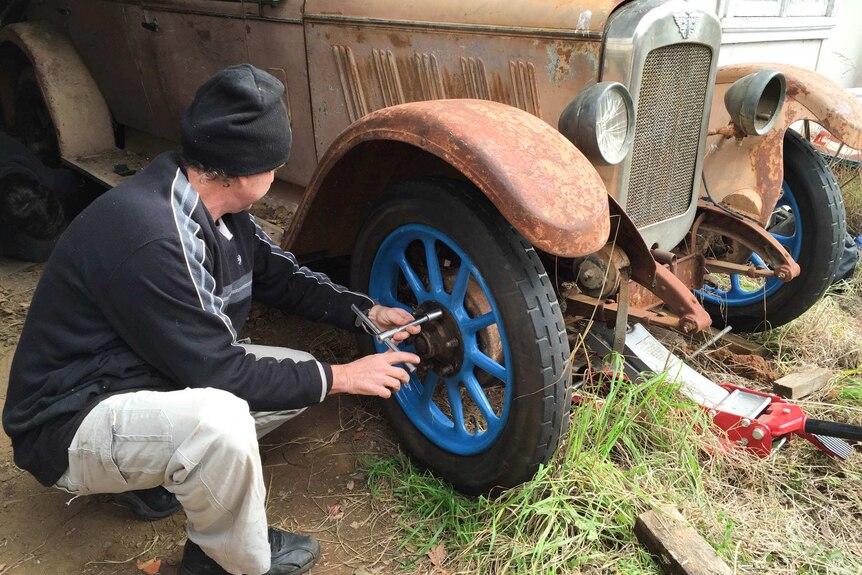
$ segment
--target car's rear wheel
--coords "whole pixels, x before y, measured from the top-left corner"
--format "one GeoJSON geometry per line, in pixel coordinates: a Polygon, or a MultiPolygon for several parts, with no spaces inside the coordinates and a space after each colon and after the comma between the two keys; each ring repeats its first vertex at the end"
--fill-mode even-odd
{"type": "MultiPolygon", "coordinates": [[[[784,137],[784,178],[782,193],[767,229],[790,253],[800,266],[801,274],[787,284],[773,277],[758,283],[735,274],[725,277],[721,281],[705,287],[699,293],[716,326],[730,325],[738,332],[757,332],[783,325],[798,317],[807,310],[821,297],[832,282],[840,260],[846,228],[844,206],[840,190],[830,169],[807,141],[795,132],[789,130],[784,137]]],[[[766,265],[761,257],[754,252],[749,261],[758,265],[766,265]]]]}
{"type": "MultiPolygon", "coordinates": [[[[410,455],[466,493],[479,493],[510,487],[529,479],[554,452],[566,423],[570,404],[569,346],[561,313],[553,288],[534,249],[508,224],[478,190],[460,182],[438,179],[403,182],[390,190],[367,217],[357,243],[352,265],[352,283],[382,304],[423,311],[442,309],[443,318],[424,325],[421,335],[402,347],[420,354],[423,363],[393,399],[383,402],[385,411],[410,455]]],[[[360,343],[364,352],[385,351],[385,347],[363,337],[360,343]]]]}
{"type": "Polygon", "coordinates": [[[59,148],[54,123],[45,104],[41,90],[32,67],[28,66],[23,69],[18,77],[14,96],[15,116],[15,123],[13,131],[18,139],[33,152],[47,165],[53,167],[60,167],[59,148]]]}

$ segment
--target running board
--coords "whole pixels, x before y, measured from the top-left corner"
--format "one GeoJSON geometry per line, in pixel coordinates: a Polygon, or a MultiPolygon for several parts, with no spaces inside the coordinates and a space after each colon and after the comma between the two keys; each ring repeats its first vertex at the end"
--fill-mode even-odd
{"type": "MultiPolygon", "coordinates": [[[[64,163],[87,177],[95,180],[108,188],[112,188],[120,184],[139,172],[151,161],[146,155],[118,149],[113,150],[102,154],[77,158],[63,158],[64,163]]],[[[280,245],[284,234],[284,229],[268,221],[258,217],[257,222],[275,244],[280,245]]]]}
{"type": "Polygon", "coordinates": [[[62,158],[65,164],[86,176],[99,182],[108,188],[115,187],[141,170],[150,162],[150,158],[143,155],[118,149],[114,149],[108,152],[91,156],[72,158],[62,158]]]}

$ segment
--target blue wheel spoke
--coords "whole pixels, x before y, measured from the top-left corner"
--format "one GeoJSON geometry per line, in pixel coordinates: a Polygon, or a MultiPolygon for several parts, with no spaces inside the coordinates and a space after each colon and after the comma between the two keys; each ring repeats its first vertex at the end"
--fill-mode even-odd
{"type": "Polygon", "coordinates": [[[499,417],[495,413],[484,391],[473,373],[466,374],[464,383],[469,394],[481,412],[486,422],[488,431],[494,428],[500,423],[499,417]]]}
{"type": "Polygon", "coordinates": [[[437,257],[435,245],[437,243],[432,239],[425,238],[423,242],[426,254],[426,262],[428,270],[430,294],[438,294],[444,292],[443,281],[439,261],[437,257]]]}
{"type": "Polygon", "coordinates": [[[407,260],[405,255],[402,253],[398,259],[398,264],[407,282],[414,294],[418,295],[426,293],[424,285],[416,272],[407,260]]]}
{"type": "Polygon", "coordinates": [[[791,251],[795,245],[796,239],[794,236],[787,236],[775,234],[772,234],[775,239],[784,247],[789,251],[791,251]]]}
{"type": "Polygon", "coordinates": [[[452,301],[453,305],[462,306],[465,299],[471,273],[470,266],[462,262],[459,269],[452,291],[452,301]]]}
{"type": "Polygon", "coordinates": [[[732,294],[737,295],[741,293],[742,291],[740,283],[739,274],[732,274],[730,277],[731,284],[731,288],[728,292],[728,296],[732,294]]]}
{"type": "Polygon", "coordinates": [[[450,380],[446,382],[447,395],[449,399],[450,408],[456,433],[461,435],[468,434],[465,426],[464,419],[463,405],[460,392],[460,386],[458,381],[450,380]]]}
{"type": "Polygon", "coordinates": [[[497,323],[496,315],[491,311],[477,317],[469,319],[462,324],[463,331],[470,333],[474,333],[497,323]]]}
{"type": "Polygon", "coordinates": [[[501,365],[485,354],[476,348],[471,349],[473,350],[468,351],[468,355],[475,365],[503,382],[506,382],[507,376],[507,371],[505,367],[501,365]]]}
{"type": "Polygon", "coordinates": [[[428,371],[426,374],[426,379],[422,384],[420,403],[426,408],[430,406],[439,379],[436,373],[432,371],[428,371]]]}
{"type": "Polygon", "coordinates": [[[760,256],[756,253],[752,253],[750,260],[754,265],[761,267],[768,267],[766,263],[761,256],[760,256]]]}

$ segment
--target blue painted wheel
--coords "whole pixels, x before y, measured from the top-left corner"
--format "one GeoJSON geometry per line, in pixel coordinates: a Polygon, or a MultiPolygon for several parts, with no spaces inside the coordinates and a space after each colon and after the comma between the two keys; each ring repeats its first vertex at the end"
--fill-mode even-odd
{"type": "MultiPolygon", "coordinates": [[[[735,275],[718,276],[718,280],[697,292],[717,326],[730,325],[738,332],[758,332],[785,324],[801,315],[821,297],[832,282],[839,264],[846,230],[844,207],[841,193],[829,168],[808,142],[795,132],[788,130],[784,137],[784,178],[781,195],[768,228],[771,233],[790,253],[801,267],[800,276],[786,283],[771,277],[761,284],[735,275]]],[[[761,257],[754,252],[749,261],[758,265],[766,265],[761,257]]]]}
{"type": "MultiPolygon", "coordinates": [[[[724,307],[740,307],[763,301],[781,288],[785,283],[775,278],[768,278],[760,285],[742,278],[737,274],[729,274],[729,284],[724,287],[716,286],[707,286],[697,292],[703,301],[724,307]]],[[[794,260],[798,260],[801,250],[805,218],[800,212],[799,207],[787,182],[782,183],[782,194],[773,213],[773,220],[778,217],[779,221],[769,228],[771,234],[780,244],[786,248],[794,260]]],[[[757,253],[753,253],[748,261],[754,265],[766,267],[766,262],[757,253]]]]}
{"type": "MultiPolygon", "coordinates": [[[[466,493],[482,493],[523,483],[553,454],[566,423],[570,403],[567,335],[555,294],[537,254],[478,191],[462,183],[439,179],[404,182],[390,191],[365,220],[352,261],[351,283],[385,305],[423,312],[440,308],[443,318],[422,326],[422,332],[400,347],[415,352],[422,360],[418,369],[393,397],[382,405],[409,454],[466,493]]],[[[359,339],[362,352],[382,352],[386,349],[367,336],[359,339]]]]}
{"type": "MultiPolygon", "coordinates": [[[[512,391],[511,355],[501,315],[485,280],[473,261],[453,240],[438,230],[425,225],[409,224],[392,230],[378,250],[372,268],[368,294],[383,305],[401,307],[410,311],[415,308],[444,310],[444,320],[451,325],[449,342],[456,342],[452,347],[461,347],[457,361],[434,363],[413,374],[410,381],[395,396],[408,418],[428,439],[443,449],[459,455],[472,455],[485,450],[499,437],[508,417],[512,391]],[[502,346],[502,357],[492,358],[479,345],[479,332],[492,327],[497,330],[502,346]],[[475,283],[491,310],[480,314],[468,312],[467,291],[471,282],[475,283]],[[441,248],[459,262],[448,288],[445,284],[444,270],[437,256],[441,248]],[[490,387],[479,382],[478,370],[494,379],[493,384],[503,389],[501,401],[495,406],[487,391],[490,387]],[[419,272],[408,257],[408,249],[423,266],[419,272]],[[479,411],[470,418],[464,410],[468,402],[479,411]],[[446,390],[444,394],[437,393],[439,386],[446,390]],[[464,391],[472,402],[461,397],[464,391]]],[[[376,342],[377,352],[384,352],[387,347],[376,342]]],[[[426,326],[426,332],[438,326],[426,326]]]]}

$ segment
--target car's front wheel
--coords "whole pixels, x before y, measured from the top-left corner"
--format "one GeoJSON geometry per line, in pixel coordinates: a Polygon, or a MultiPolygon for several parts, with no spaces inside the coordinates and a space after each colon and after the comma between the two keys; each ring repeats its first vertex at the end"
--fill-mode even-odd
{"type": "MultiPolygon", "coordinates": [[[[390,190],[367,217],[357,243],[352,265],[352,284],[383,304],[421,312],[442,310],[442,319],[424,325],[420,335],[401,347],[419,354],[423,362],[394,398],[384,402],[384,409],[410,455],[466,493],[482,493],[515,485],[529,479],[554,453],[566,424],[570,403],[569,347],[562,315],[552,286],[534,249],[507,223],[479,191],[461,182],[439,179],[403,182],[390,190]]],[[[385,351],[385,347],[365,337],[360,341],[364,352],[385,351]]]]}
{"type": "MultiPolygon", "coordinates": [[[[801,275],[786,284],[773,277],[758,283],[736,274],[719,278],[720,281],[706,286],[699,294],[716,325],[731,325],[738,332],[758,332],[783,325],[798,317],[813,305],[824,293],[833,280],[840,261],[846,229],[844,206],[840,190],[829,167],[806,140],[795,132],[789,130],[784,136],[784,179],[782,193],[767,229],[800,265],[801,275]]],[[[763,259],[754,252],[749,260],[756,265],[765,266],[763,259]]]]}

